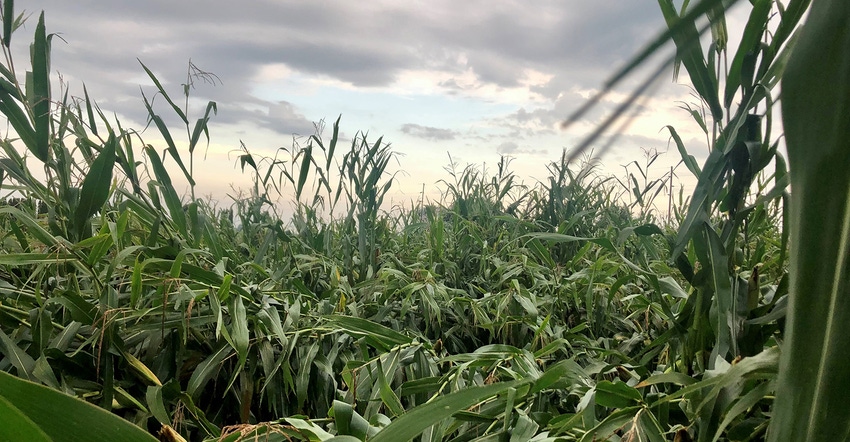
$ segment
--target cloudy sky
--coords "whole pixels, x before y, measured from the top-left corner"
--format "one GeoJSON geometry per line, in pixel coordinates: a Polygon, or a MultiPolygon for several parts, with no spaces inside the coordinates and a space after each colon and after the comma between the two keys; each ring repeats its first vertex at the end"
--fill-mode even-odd
{"type": "MultiPolygon", "coordinates": [[[[199,193],[221,197],[233,186],[247,187],[249,180],[235,168],[236,151],[242,142],[255,154],[273,155],[277,148],[292,146],[293,136],[311,136],[315,123],[325,118],[329,125],[341,114],[342,137],[349,139],[358,131],[368,132],[371,140],[383,135],[400,155],[395,169],[402,170],[392,198],[399,203],[418,199],[423,185],[429,197],[434,198],[450,156],[460,164],[497,164],[500,154],[513,157],[513,168],[528,184],[545,177],[547,163],[558,159],[563,149],[573,147],[636,82],[628,83],[596,112],[567,131],[559,130],[559,122],[584,102],[603,81],[665,26],[656,2],[651,0],[423,1],[374,0],[366,2],[311,0],[251,1],[195,0],[101,1],[32,0],[15,4],[34,14],[12,42],[22,46],[34,30],[38,11],[45,10],[48,32],[60,34],[62,40],[54,39],[52,69],[68,83],[72,95],[82,95],[82,83],[104,111],[115,113],[127,127],[144,128],[145,113],[140,90],[151,96],[155,90],[136,58],[152,69],[173,96],[180,96],[189,61],[221,80],[214,85],[197,83],[190,102],[190,119],[200,117],[207,100],[218,102],[218,114],[211,122],[211,143],[206,160],[198,169],[199,193]]],[[[675,125],[698,158],[706,156],[705,140],[676,100],[694,102],[686,85],[674,84],[667,72],[640,115],[603,159],[604,169],[618,174],[633,159],[643,163],[644,149],[668,150],[667,124],[675,125]]],[[[654,166],[659,174],[679,161],[674,147],[654,166]]],[[[154,127],[142,134],[146,141],[159,147],[154,127]]],[[[167,109],[159,99],[157,109],[169,120],[167,109]]]]}

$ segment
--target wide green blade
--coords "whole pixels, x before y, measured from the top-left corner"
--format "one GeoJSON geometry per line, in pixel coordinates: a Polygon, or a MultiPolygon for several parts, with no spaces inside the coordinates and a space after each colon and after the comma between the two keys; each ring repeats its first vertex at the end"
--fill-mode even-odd
{"type": "Polygon", "coordinates": [[[94,160],[88,173],[83,181],[82,188],[80,192],[80,200],[74,215],[74,227],[79,238],[90,236],[83,231],[87,220],[102,208],[108,197],[111,184],[116,155],[116,147],[117,141],[115,137],[111,136],[96,159],[94,160]]]}
{"type": "Polygon", "coordinates": [[[0,411],[4,408],[13,412],[0,412],[0,436],[1,440],[22,440],[81,441],[106,441],[149,442],[157,440],[140,428],[100,408],[52,389],[19,379],[0,370],[0,411]],[[25,417],[41,430],[37,433],[27,433],[25,438],[6,438],[5,435],[11,435],[16,423],[24,422],[20,416],[25,417]]]}
{"type": "Polygon", "coordinates": [[[426,429],[442,420],[450,417],[455,413],[465,409],[485,399],[498,394],[508,389],[527,382],[523,380],[467,388],[450,394],[408,411],[385,428],[373,438],[371,442],[386,442],[409,441],[426,429]]]}
{"type": "Polygon", "coordinates": [[[337,315],[331,315],[326,317],[329,323],[341,329],[346,332],[356,336],[361,336],[371,338],[380,343],[388,349],[398,345],[410,344],[412,339],[396,331],[371,321],[365,319],[353,317],[337,315]]]}
{"type": "Polygon", "coordinates": [[[52,441],[34,422],[7,400],[0,396],[0,440],[13,441],[25,440],[33,442],[52,441]]]}
{"type": "Polygon", "coordinates": [[[813,3],[810,15],[786,70],[782,83],[782,108],[793,193],[790,212],[791,240],[791,283],[786,335],[783,349],[774,415],[769,434],[772,441],[811,441],[848,440],[850,436],[850,409],[847,405],[846,393],[850,388],[850,366],[847,362],[847,350],[850,346],[850,249],[850,155],[850,2],[843,0],[821,0],[813,3]]]}

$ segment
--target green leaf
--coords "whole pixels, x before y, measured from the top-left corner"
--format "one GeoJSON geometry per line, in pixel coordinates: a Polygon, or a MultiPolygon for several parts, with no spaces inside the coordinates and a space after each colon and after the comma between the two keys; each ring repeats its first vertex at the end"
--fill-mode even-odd
{"type": "Polygon", "coordinates": [[[412,339],[396,331],[371,321],[365,319],[353,317],[336,315],[325,316],[331,326],[333,325],[354,336],[362,336],[371,338],[382,344],[385,351],[397,345],[402,345],[411,343],[412,339]]]}
{"type": "Polygon", "coordinates": [[[313,147],[311,143],[301,151],[302,155],[300,159],[300,168],[296,191],[296,200],[300,201],[302,192],[308,176],[312,159],[312,151],[313,147]]]}
{"type": "Polygon", "coordinates": [[[193,397],[198,397],[206,384],[216,374],[220,368],[221,364],[232,352],[231,346],[225,343],[219,346],[218,348],[196,367],[191,376],[187,385],[186,392],[193,397]]]}
{"type": "Polygon", "coordinates": [[[742,84],[742,69],[746,58],[757,51],[768,20],[769,14],[773,4],[773,0],[756,0],[744,30],[742,38],[737,51],[734,57],[727,76],[724,103],[726,107],[730,106],[737,90],[739,86],[750,88],[752,84],[742,84]]]}
{"type": "Polygon", "coordinates": [[[600,440],[608,440],[610,436],[614,435],[616,431],[620,430],[633,421],[637,414],[644,409],[639,406],[620,409],[610,414],[601,422],[583,435],[579,442],[588,442],[600,440]]]}
{"type": "Polygon", "coordinates": [[[719,425],[712,441],[713,442],[720,440],[726,427],[734,420],[748,411],[760,401],[772,393],[774,385],[770,382],[763,382],[744,395],[737,399],[734,403],[725,413],[724,419],[719,425]]]}
{"type": "Polygon", "coordinates": [[[50,253],[8,253],[4,254],[0,254],[0,265],[17,266],[21,266],[35,264],[56,264],[77,261],[76,256],[65,253],[60,254],[50,253]]]}
{"type": "Polygon", "coordinates": [[[35,363],[35,361],[32,357],[19,347],[16,344],[6,333],[0,330],[0,348],[13,366],[17,369],[18,375],[31,381],[35,379],[32,373],[35,363]]]}
{"type": "Polygon", "coordinates": [[[681,138],[676,130],[671,125],[666,126],[675,143],[679,153],[688,170],[696,177],[699,179],[701,172],[700,168],[695,158],[689,154],[681,138]]]}
{"type": "Polygon", "coordinates": [[[717,339],[715,351],[721,356],[725,358],[728,351],[732,351],[733,356],[738,354],[737,347],[737,338],[738,332],[733,301],[732,285],[728,270],[728,258],[720,238],[708,222],[703,226],[707,239],[708,259],[706,263],[710,265],[712,286],[717,304],[717,339]]]}
{"type": "Polygon", "coordinates": [[[14,441],[51,442],[51,438],[20,410],[7,400],[0,393],[0,440],[9,441],[14,441]]]}
{"type": "Polygon", "coordinates": [[[331,140],[329,144],[327,156],[327,160],[326,169],[330,170],[332,160],[336,147],[338,141],[339,133],[339,125],[341,118],[341,114],[334,123],[333,126],[333,132],[331,140]]]}
{"type": "Polygon", "coordinates": [[[530,440],[537,432],[539,425],[531,419],[524,413],[519,413],[515,424],[511,432],[510,442],[525,442],[530,440]]]}
{"type": "MultiPolygon", "coordinates": [[[[148,67],[138,59],[137,59],[154,84],[157,88],[159,92],[181,119],[184,123],[188,125],[188,119],[182,110],[173,102],[171,98],[165,90],[160,82],[150,69],[146,68],[148,67]]],[[[153,115],[152,111],[149,106],[149,112],[153,115]]]]}
{"type": "Polygon", "coordinates": [[[662,397],[652,404],[653,407],[688,395],[696,391],[704,391],[701,395],[704,399],[697,407],[698,409],[714,401],[717,397],[721,390],[731,385],[739,384],[743,381],[752,378],[774,377],[778,370],[780,352],[779,347],[775,346],[767,349],[754,356],[744,358],[738,363],[729,367],[727,371],[718,375],[711,377],[706,376],[703,380],[688,385],[667,396],[662,397]],[[710,387],[707,394],[704,390],[710,387]]]}
{"type": "MultiPolygon", "coordinates": [[[[316,424],[297,418],[285,418],[284,420],[295,428],[299,430],[300,433],[308,435],[311,442],[316,441],[329,441],[334,439],[333,435],[327,432],[316,424]]],[[[344,436],[336,436],[343,441],[347,441],[344,436]]]]}
{"type": "Polygon", "coordinates": [[[172,421],[163,401],[162,386],[159,385],[148,386],[146,393],[146,402],[153,416],[162,424],[170,424],[172,421]]]}
{"type": "Polygon", "coordinates": [[[338,400],[334,400],[333,405],[333,411],[334,421],[338,429],[338,434],[355,436],[359,440],[366,440],[370,426],[367,420],[354,410],[350,404],[338,400]]]}
{"type": "Polygon", "coordinates": [[[850,296],[850,186],[850,107],[850,2],[838,0],[813,1],[811,10],[785,72],[782,82],[782,113],[793,193],[790,210],[790,273],[789,306],[774,411],[768,434],[771,441],[813,441],[846,440],[850,434],[850,410],[845,397],[850,388],[850,368],[846,355],[850,337],[850,296]]]}
{"type": "Polygon", "coordinates": [[[465,409],[483,400],[528,382],[524,380],[470,387],[444,396],[423,405],[418,406],[408,411],[379,432],[370,442],[392,442],[412,440],[430,426],[450,417],[455,413],[465,409]]]}
{"type": "Polygon", "coordinates": [[[56,389],[61,389],[61,386],[53,370],[48,361],[46,356],[43,353],[34,363],[32,372],[32,376],[46,386],[56,389]]]}
{"type": "Polygon", "coordinates": [[[189,152],[193,152],[200,138],[201,132],[205,135],[208,145],[209,143],[209,134],[208,123],[210,119],[210,112],[217,114],[217,103],[211,100],[207,105],[203,118],[197,120],[190,139],[189,152]]]}
{"type": "Polygon", "coordinates": [[[14,129],[20,139],[38,159],[45,163],[48,160],[47,153],[38,152],[36,149],[37,143],[35,130],[30,123],[26,114],[21,108],[12,95],[4,89],[0,87],[0,112],[8,121],[14,129]]]}
{"type": "Polygon", "coordinates": [[[143,290],[142,273],[144,265],[137,260],[134,265],[131,280],[130,307],[137,307],[143,290]]]}
{"type": "Polygon", "coordinates": [[[34,116],[35,143],[30,148],[31,152],[39,159],[44,162],[48,162],[50,149],[49,143],[50,135],[50,108],[51,104],[50,100],[49,61],[49,42],[46,34],[44,20],[44,12],[42,11],[37,25],[31,54],[33,74],[33,99],[32,108],[34,116]]]}
{"type": "Polygon", "coordinates": [[[685,20],[677,14],[672,0],[658,0],[659,5],[671,31],[676,30],[670,34],[677,47],[677,56],[685,67],[697,92],[707,103],[715,120],[720,121],[723,116],[723,110],[716,93],[717,82],[712,72],[708,69],[705,59],[702,54],[699,39],[699,32],[694,21],[685,20]]]}
{"type": "Polygon", "coordinates": [[[555,243],[588,242],[594,243],[609,251],[616,252],[616,248],[610,240],[606,238],[594,238],[578,237],[556,233],[540,232],[536,232],[534,233],[530,233],[524,236],[544,241],[549,241],[555,243]]]}
{"type": "Polygon", "coordinates": [[[25,381],[0,371],[0,440],[18,440],[89,441],[155,442],[157,440],[140,428],[104,410],[86,402],[40,385],[25,381]],[[17,422],[29,430],[34,427],[41,431],[32,430],[23,438],[8,438],[4,435],[15,435],[17,422]],[[27,424],[28,419],[33,425],[27,424]]]}
{"type": "Polygon", "coordinates": [[[547,368],[544,372],[531,386],[528,394],[531,395],[540,392],[554,384],[563,378],[569,373],[573,373],[581,369],[576,362],[571,359],[567,360],[561,361],[547,368]]]}
{"type": "Polygon", "coordinates": [[[76,208],[74,215],[74,227],[79,238],[88,237],[82,230],[86,225],[87,220],[102,208],[108,197],[110,188],[112,184],[112,178],[116,155],[115,152],[117,140],[114,136],[110,136],[100,153],[92,164],[82,184],[79,203],[76,208]]]}
{"type": "Polygon", "coordinates": [[[238,354],[239,362],[239,371],[244,365],[247,358],[249,342],[249,334],[246,310],[243,303],[241,296],[233,296],[231,307],[232,309],[231,314],[232,322],[231,335],[233,339],[234,347],[238,354]]]}
{"type": "Polygon", "coordinates": [[[14,6],[14,0],[5,0],[3,3],[3,43],[8,49],[10,46],[10,42],[13,28],[14,6]]]}
{"type": "Polygon", "coordinates": [[[698,382],[691,377],[683,373],[673,372],[665,373],[653,375],[637,384],[634,388],[640,388],[663,383],[670,383],[683,386],[691,385],[696,382],[698,382]]]}
{"type": "Polygon", "coordinates": [[[146,146],[145,151],[161,189],[172,220],[173,220],[180,232],[185,237],[189,237],[188,233],[186,219],[182,204],[174,188],[169,175],[155,149],[150,146],[146,146]]]}
{"type": "MultiPolygon", "coordinates": [[[[377,367],[376,371],[378,376],[379,391],[382,401],[393,414],[395,416],[399,416],[404,413],[404,409],[398,397],[392,389],[388,382],[380,359],[376,359],[377,367]]],[[[398,352],[394,352],[393,354],[396,359],[398,356],[398,352]]],[[[396,366],[394,362],[391,366],[396,366]]]]}
{"type": "Polygon", "coordinates": [[[87,92],[87,89],[84,83],[83,87],[84,95],[84,102],[86,106],[86,112],[88,120],[88,125],[93,135],[98,136],[97,126],[96,122],[94,118],[93,107],[92,103],[87,92]]]}
{"type": "Polygon", "coordinates": [[[620,381],[613,383],[604,379],[595,386],[596,394],[596,403],[602,406],[613,408],[624,408],[635,405],[642,401],[642,396],[639,391],[620,381]]]}
{"type": "Polygon", "coordinates": [[[186,167],[183,161],[167,126],[160,116],[152,113],[153,111],[149,106],[148,108],[149,112],[151,112],[150,117],[159,130],[167,145],[166,150],[176,162],[191,186],[196,184],[190,172],[186,167]]]}
{"type": "Polygon", "coordinates": [[[639,415],[638,419],[624,436],[624,440],[635,440],[651,442],[665,442],[669,439],[665,438],[664,432],[655,416],[645,408],[639,415]]]}

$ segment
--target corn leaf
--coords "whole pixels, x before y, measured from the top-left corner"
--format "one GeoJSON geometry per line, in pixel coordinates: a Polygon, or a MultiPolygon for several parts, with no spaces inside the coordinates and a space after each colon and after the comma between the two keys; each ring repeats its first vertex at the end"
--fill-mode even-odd
{"type": "Polygon", "coordinates": [[[768,15],[771,9],[773,2],[772,0],[756,0],[745,27],[743,36],[728,72],[726,83],[724,105],[729,108],[737,90],[742,86],[746,88],[752,87],[752,84],[745,84],[742,80],[742,73],[744,69],[745,60],[757,54],[758,50],[764,30],[767,25],[768,15]]]}
{"type": "Polygon", "coordinates": [[[383,345],[386,350],[397,345],[409,344],[412,339],[396,331],[371,321],[365,319],[346,316],[332,315],[325,318],[332,324],[346,332],[356,336],[370,337],[383,345]]]}
{"type": "Polygon", "coordinates": [[[53,440],[19,409],[6,399],[0,395],[0,440],[13,441],[20,441],[24,440],[36,442],[49,442],[53,440]]]}
{"type": "Polygon", "coordinates": [[[47,162],[47,152],[41,152],[36,149],[37,142],[36,139],[36,133],[29,121],[25,113],[12,95],[4,88],[0,88],[0,112],[6,118],[21,140],[40,161],[47,162]]]}
{"type": "Polygon", "coordinates": [[[791,280],[786,337],[783,347],[776,401],[769,436],[771,441],[810,441],[847,440],[850,436],[850,409],[846,403],[846,393],[850,387],[850,368],[845,353],[850,343],[850,296],[850,173],[850,76],[850,2],[822,0],[813,2],[810,15],[789,62],[782,83],[782,107],[793,196],[790,210],[791,280]]]}
{"type": "Polygon", "coordinates": [[[146,146],[145,151],[150,161],[156,177],[161,186],[160,187],[171,217],[177,226],[178,230],[186,237],[188,237],[187,225],[186,218],[181,201],[174,189],[171,179],[158,154],[154,148],[150,146],[146,146]]]}
{"type": "Polygon", "coordinates": [[[14,0],[5,0],[3,3],[3,44],[8,48],[10,47],[10,43],[13,25],[14,9],[14,0]]]}
{"type": "Polygon", "coordinates": [[[35,380],[32,373],[35,364],[35,360],[15,343],[6,333],[0,330],[0,349],[5,354],[6,358],[17,370],[18,376],[24,378],[31,380],[35,380]]]}
{"type": "Polygon", "coordinates": [[[39,159],[44,162],[48,161],[49,155],[50,123],[50,88],[49,73],[50,69],[49,62],[49,43],[45,28],[44,14],[42,10],[36,29],[32,51],[32,57],[33,103],[31,103],[34,116],[35,143],[30,148],[31,152],[39,159]]]}
{"type": "Polygon", "coordinates": [[[201,392],[208,381],[217,373],[223,360],[232,354],[232,347],[226,343],[220,346],[196,367],[191,376],[187,385],[186,393],[193,397],[197,397],[201,392]]]}
{"type": "Polygon", "coordinates": [[[82,184],[79,203],[76,208],[74,215],[74,227],[79,238],[88,236],[82,230],[89,218],[101,209],[108,197],[110,188],[112,184],[112,178],[115,161],[117,138],[111,136],[91,166],[82,184]]]}
{"type": "MultiPolygon", "coordinates": [[[[165,90],[161,83],[158,79],[148,67],[138,59],[137,60],[153,82],[156,87],[158,91],[169,104],[185,124],[188,124],[188,119],[183,111],[174,102],[165,90]]],[[[149,105],[148,107],[151,117],[153,113],[149,105]]]]}
{"type": "Polygon", "coordinates": [[[602,406],[613,408],[624,408],[635,405],[641,401],[642,397],[639,391],[622,382],[612,382],[604,380],[596,384],[596,403],[602,406]]]}
{"type": "Polygon", "coordinates": [[[157,440],[140,428],[121,418],[93,405],[58,391],[13,377],[7,373],[0,371],[0,411],[0,439],[5,440],[34,440],[63,441],[116,440],[131,442],[151,442],[157,440]],[[34,430],[22,438],[8,438],[3,435],[15,435],[14,423],[22,423],[27,428],[37,427],[38,431],[34,430]]]}
{"type": "Polygon", "coordinates": [[[482,386],[475,386],[440,397],[428,403],[409,410],[386,427],[370,440],[374,442],[391,442],[412,440],[430,426],[450,417],[457,412],[463,410],[484,399],[501,393],[511,388],[527,383],[529,381],[512,381],[482,386]]]}
{"type": "Polygon", "coordinates": [[[232,324],[231,335],[233,339],[234,348],[238,354],[239,366],[240,370],[244,365],[248,355],[249,335],[248,325],[245,307],[242,300],[242,296],[232,296],[231,312],[232,324]]]}

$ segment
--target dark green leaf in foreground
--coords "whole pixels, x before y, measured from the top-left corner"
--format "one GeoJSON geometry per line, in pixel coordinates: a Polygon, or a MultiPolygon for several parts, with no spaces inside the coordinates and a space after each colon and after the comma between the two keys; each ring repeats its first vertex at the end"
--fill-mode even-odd
{"type": "Polygon", "coordinates": [[[31,420],[12,404],[4,398],[0,397],[0,440],[9,441],[21,441],[25,440],[34,442],[51,441],[51,439],[31,420]]]}
{"type": "Polygon", "coordinates": [[[847,440],[850,435],[850,407],[847,402],[847,393],[850,389],[850,367],[846,353],[850,344],[850,237],[850,123],[850,1],[815,1],[782,81],[782,107],[793,193],[790,210],[791,280],[787,338],[783,345],[775,411],[770,430],[770,441],[816,441],[847,440]]]}
{"type": "Polygon", "coordinates": [[[0,430],[0,440],[9,441],[17,440],[85,442],[94,441],[149,442],[157,440],[140,428],[100,408],[52,389],[13,377],[7,373],[0,371],[0,430]],[[41,431],[28,432],[24,439],[17,437],[17,430],[22,425],[27,425],[28,420],[41,431]]]}

